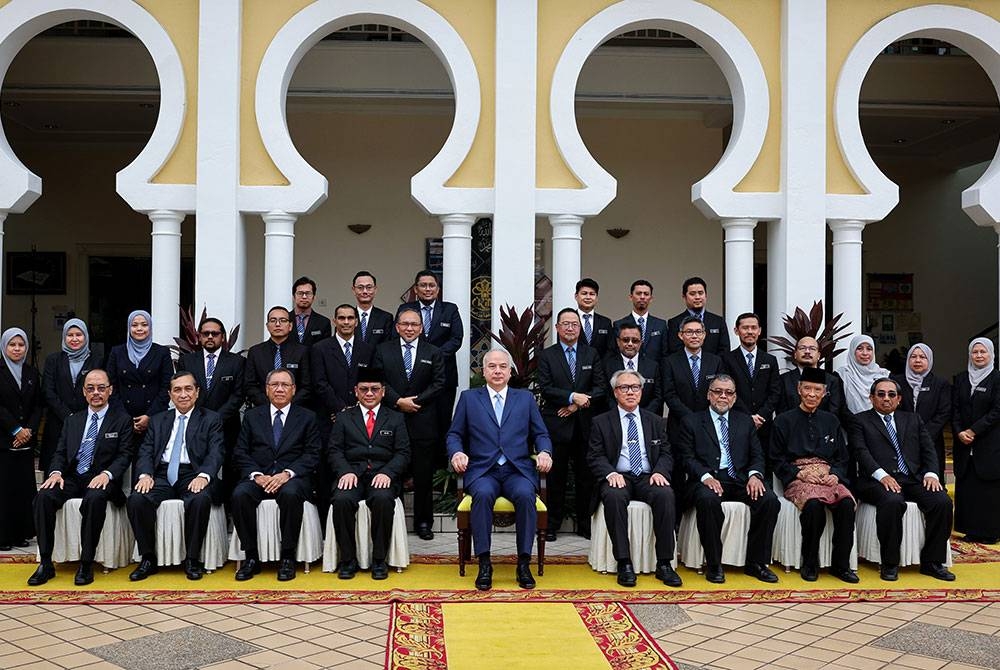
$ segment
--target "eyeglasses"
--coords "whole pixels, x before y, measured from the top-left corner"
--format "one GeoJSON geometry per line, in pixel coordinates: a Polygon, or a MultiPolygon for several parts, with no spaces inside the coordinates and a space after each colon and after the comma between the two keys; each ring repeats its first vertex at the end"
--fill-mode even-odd
{"type": "Polygon", "coordinates": [[[810,352],[818,352],[819,348],[816,346],[812,346],[806,345],[808,346],[797,346],[795,351],[810,352]]]}
{"type": "Polygon", "coordinates": [[[85,385],[84,390],[88,393],[103,393],[112,387],[108,385],[85,385]]]}
{"type": "Polygon", "coordinates": [[[278,325],[286,324],[290,323],[290,319],[282,317],[273,317],[267,319],[267,324],[278,325]]]}
{"type": "Polygon", "coordinates": [[[557,325],[565,329],[576,329],[580,327],[580,324],[577,322],[564,322],[558,322],[557,325]]]}
{"type": "Polygon", "coordinates": [[[641,338],[633,337],[619,337],[618,340],[624,344],[636,344],[641,342],[641,338]]]}
{"type": "Polygon", "coordinates": [[[380,385],[376,385],[372,386],[358,386],[357,389],[358,392],[365,395],[370,394],[376,394],[382,391],[383,387],[380,385]]]}
{"type": "Polygon", "coordinates": [[[285,382],[270,382],[266,384],[268,387],[276,389],[288,389],[295,385],[294,384],[285,382]]]}
{"type": "Polygon", "coordinates": [[[294,296],[301,297],[308,297],[313,295],[315,294],[311,291],[296,291],[294,296]]]}
{"type": "Polygon", "coordinates": [[[422,323],[420,322],[409,321],[403,322],[405,321],[400,321],[396,324],[403,327],[422,327],[422,323]]]}
{"type": "Polygon", "coordinates": [[[374,284],[358,285],[354,285],[354,289],[363,292],[372,291],[376,288],[374,284]]]}
{"type": "Polygon", "coordinates": [[[880,398],[896,398],[899,394],[895,391],[880,391],[875,391],[875,395],[880,398]]]}
{"type": "Polygon", "coordinates": [[[702,335],[706,332],[702,329],[694,330],[689,329],[681,330],[681,334],[685,336],[691,336],[702,335]]]}
{"type": "Polygon", "coordinates": [[[222,337],[222,331],[201,331],[200,334],[203,337],[209,338],[216,337],[222,337]]]}
{"type": "Polygon", "coordinates": [[[642,390],[642,386],[639,384],[619,384],[616,388],[616,390],[628,393],[637,393],[642,390]]]}
{"type": "Polygon", "coordinates": [[[416,284],[417,288],[426,289],[430,289],[437,288],[437,282],[424,282],[416,284]]]}
{"type": "Polygon", "coordinates": [[[710,388],[709,391],[712,394],[716,396],[732,397],[736,396],[736,391],[731,389],[718,389],[710,388]]]}

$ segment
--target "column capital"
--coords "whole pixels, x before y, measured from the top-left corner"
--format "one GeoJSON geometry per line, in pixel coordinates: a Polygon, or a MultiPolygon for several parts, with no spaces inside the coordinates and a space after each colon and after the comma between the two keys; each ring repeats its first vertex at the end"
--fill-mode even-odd
{"type": "Polygon", "coordinates": [[[457,238],[464,238],[471,239],[472,232],[472,227],[477,219],[476,215],[459,213],[451,213],[438,216],[442,226],[442,239],[457,238]]]}
{"type": "Polygon", "coordinates": [[[833,233],[832,245],[849,244],[862,244],[862,233],[868,222],[861,220],[847,220],[828,220],[828,225],[833,233]]]}
{"type": "Polygon", "coordinates": [[[580,227],[584,224],[585,220],[583,216],[575,214],[553,214],[548,217],[551,225],[554,229],[559,228],[580,227]]]}
{"type": "Polygon", "coordinates": [[[181,234],[181,223],[186,215],[185,211],[158,209],[150,211],[147,215],[152,224],[152,235],[174,235],[179,237],[181,234]]]}
{"type": "Polygon", "coordinates": [[[719,221],[725,233],[724,242],[727,243],[748,241],[752,243],[754,238],[754,231],[758,222],[756,219],[744,218],[724,218],[719,221]]]}
{"type": "Polygon", "coordinates": [[[297,220],[297,215],[285,211],[277,210],[273,210],[260,214],[265,224],[265,237],[272,236],[285,236],[294,237],[294,226],[297,220]]]}

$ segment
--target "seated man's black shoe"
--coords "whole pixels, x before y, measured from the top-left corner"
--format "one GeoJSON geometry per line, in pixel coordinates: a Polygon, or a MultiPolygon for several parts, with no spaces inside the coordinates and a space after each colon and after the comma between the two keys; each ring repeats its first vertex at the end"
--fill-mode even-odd
{"type": "Polygon", "coordinates": [[[553,542],[557,540],[557,531],[553,529],[547,529],[545,532],[545,540],[548,542],[553,542]]]}
{"type": "Polygon", "coordinates": [[[656,578],[663,582],[665,585],[673,587],[679,587],[683,584],[681,578],[668,562],[665,562],[657,565],[655,574],[656,578]]]}
{"type": "Polygon", "coordinates": [[[617,579],[617,583],[622,586],[627,587],[634,587],[637,583],[637,577],[631,562],[623,561],[618,564],[617,579]]]}
{"type": "Polygon", "coordinates": [[[519,587],[523,589],[532,589],[536,587],[536,582],[530,570],[530,563],[522,562],[518,562],[516,569],[516,577],[519,587]]]}
{"type": "Polygon", "coordinates": [[[359,569],[358,562],[354,559],[348,559],[340,562],[338,569],[338,578],[345,580],[354,578],[359,569]]]}
{"type": "Polygon", "coordinates": [[[81,562],[74,578],[74,584],[77,586],[82,586],[90,584],[94,581],[93,571],[91,562],[81,562]]]}
{"type": "Polygon", "coordinates": [[[10,551],[14,548],[12,544],[0,544],[0,551],[10,551]]]}
{"type": "Polygon", "coordinates": [[[137,568],[130,573],[129,577],[130,581],[140,581],[145,579],[151,575],[158,573],[158,567],[155,557],[143,557],[140,562],[137,568]]]}
{"type": "Polygon", "coordinates": [[[883,564],[880,568],[880,578],[885,581],[898,581],[898,572],[899,570],[898,565],[883,564]]]}
{"type": "Polygon", "coordinates": [[[246,581],[251,579],[256,575],[261,573],[261,565],[259,559],[253,558],[247,558],[242,564],[235,574],[235,581],[246,581]]]}
{"type": "Polygon", "coordinates": [[[847,583],[855,584],[860,582],[860,579],[855,571],[848,568],[837,568],[831,567],[829,571],[831,575],[847,583]]]}
{"type": "Polygon", "coordinates": [[[817,565],[807,564],[809,565],[803,564],[800,570],[800,575],[803,580],[811,582],[814,582],[818,580],[819,572],[817,565]]]}
{"type": "Polygon", "coordinates": [[[203,564],[199,561],[190,558],[185,560],[185,574],[188,580],[199,580],[202,578],[204,571],[203,564]]]}
{"type": "Polygon", "coordinates": [[[27,581],[28,586],[39,586],[44,584],[51,579],[55,577],[55,572],[54,565],[50,562],[45,562],[39,564],[35,572],[31,575],[27,581]]]}
{"type": "Polygon", "coordinates": [[[920,567],[920,573],[944,581],[955,581],[955,575],[951,572],[941,563],[922,563],[920,567]]]}
{"type": "Polygon", "coordinates": [[[481,560],[479,564],[479,570],[475,581],[475,585],[478,590],[489,590],[492,586],[493,567],[489,560],[483,561],[481,560]]]}
{"type": "Polygon", "coordinates": [[[431,540],[434,538],[434,534],[432,530],[430,525],[426,524],[419,524],[416,529],[416,532],[419,538],[423,540],[431,540]]]}
{"type": "Polygon", "coordinates": [[[721,584],[725,582],[725,574],[721,564],[717,565],[708,565],[705,572],[707,581],[711,583],[721,584]]]}
{"type": "Polygon", "coordinates": [[[30,546],[30,543],[28,539],[22,539],[14,542],[14,546],[21,548],[26,548],[30,546]]]}
{"type": "Polygon", "coordinates": [[[279,563],[277,574],[278,581],[289,581],[295,579],[296,575],[296,563],[294,559],[290,558],[282,558],[279,563]]]}
{"type": "Polygon", "coordinates": [[[387,579],[389,572],[389,566],[385,560],[381,560],[377,561],[374,561],[371,570],[371,575],[373,580],[382,580],[387,579]]]}
{"type": "Polygon", "coordinates": [[[776,583],[779,581],[777,576],[767,565],[751,563],[747,563],[744,568],[744,573],[749,576],[753,577],[763,582],[770,583],[776,583]]]}

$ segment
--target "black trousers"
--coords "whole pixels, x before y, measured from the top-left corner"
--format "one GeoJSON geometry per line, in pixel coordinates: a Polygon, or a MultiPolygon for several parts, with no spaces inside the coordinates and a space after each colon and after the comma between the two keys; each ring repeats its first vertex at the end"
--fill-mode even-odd
{"type": "Polygon", "coordinates": [[[576,429],[571,442],[553,442],[553,466],[547,478],[548,490],[549,522],[548,529],[559,530],[566,513],[566,492],[569,473],[569,468],[571,461],[574,475],[575,499],[574,505],[576,518],[577,532],[584,535],[590,535],[590,508],[594,484],[594,477],[586,461],[587,441],[576,429]]]}
{"type": "Polygon", "coordinates": [[[364,499],[371,515],[372,559],[376,561],[384,561],[388,554],[395,508],[395,502],[400,490],[395,484],[385,488],[376,488],[371,485],[373,474],[370,470],[359,476],[357,485],[351,489],[334,489],[331,501],[335,534],[339,552],[339,561],[357,560],[357,548],[355,532],[356,518],[360,502],[364,499]]]}
{"type": "Polygon", "coordinates": [[[652,508],[656,556],[658,561],[669,561],[673,559],[675,546],[674,531],[676,516],[675,493],[671,486],[656,486],[649,483],[650,474],[644,474],[637,477],[631,473],[623,473],[625,488],[614,488],[605,479],[600,485],[600,494],[604,507],[605,521],[611,538],[614,558],[619,561],[631,559],[628,535],[628,504],[632,499],[647,503],[652,508]]]}
{"type": "Polygon", "coordinates": [[[441,463],[443,454],[441,441],[437,439],[418,438],[410,440],[411,462],[410,466],[413,482],[413,494],[414,528],[423,525],[432,526],[434,521],[433,500],[433,477],[435,471],[441,463]]]}
{"type": "Polygon", "coordinates": [[[935,492],[928,491],[916,478],[908,475],[900,475],[896,478],[903,492],[897,494],[887,491],[881,484],[872,480],[859,487],[859,499],[876,506],[876,530],[880,545],[881,561],[883,565],[899,566],[900,558],[900,547],[902,539],[902,520],[908,501],[915,502],[926,518],[925,541],[921,551],[921,562],[943,563],[946,558],[947,544],[951,532],[953,512],[951,500],[944,490],[935,492]]]}
{"type": "MultiPolygon", "coordinates": [[[[850,555],[854,540],[855,502],[848,497],[830,506],[834,526],[832,542],[832,551],[831,568],[845,570],[850,568],[850,555]]],[[[818,567],[819,563],[819,542],[825,527],[827,505],[815,498],[807,501],[800,513],[800,519],[802,530],[802,565],[818,567]]]]}
{"type": "Polygon", "coordinates": [[[709,565],[721,564],[722,548],[721,532],[724,521],[722,502],[731,501],[743,503],[749,507],[751,520],[748,533],[747,562],[767,566],[771,561],[773,536],[780,507],[779,501],[771,490],[767,490],[756,500],[752,500],[747,493],[745,485],[721,474],[719,478],[724,493],[720,496],[698,481],[689,484],[689,503],[695,508],[697,525],[706,560],[709,565]]]}
{"type": "Polygon", "coordinates": [[[232,498],[232,509],[234,525],[247,558],[259,559],[258,538],[256,512],[260,502],[267,498],[272,498],[277,501],[280,522],[281,544],[280,554],[282,559],[295,559],[303,514],[303,503],[310,500],[312,488],[309,476],[297,475],[272,494],[266,493],[262,487],[247,479],[238,483],[234,490],[232,498]]]}
{"type": "Polygon", "coordinates": [[[88,483],[101,472],[95,470],[85,475],[64,474],[64,488],[40,489],[35,499],[33,509],[39,552],[42,562],[51,561],[53,549],[56,512],[71,498],[82,498],[81,511],[82,516],[81,535],[81,562],[93,562],[106,517],[107,505],[109,501],[120,507],[124,502],[124,495],[121,489],[122,482],[113,479],[105,489],[88,488],[88,483]]]}
{"type": "Polygon", "coordinates": [[[186,552],[186,559],[201,561],[201,552],[208,526],[212,503],[212,491],[216,483],[214,479],[198,493],[191,492],[187,487],[198,474],[188,465],[181,465],[177,482],[173,485],[169,484],[167,477],[167,464],[159,464],[155,473],[153,488],[146,493],[139,493],[133,490],[127,501],[127,511],[140,553],[143,558],[153,558],[156,553],[155,537],[157,508],[166,500],[179,499],[183,501],[185,513],[184,527],[186,552]]]}

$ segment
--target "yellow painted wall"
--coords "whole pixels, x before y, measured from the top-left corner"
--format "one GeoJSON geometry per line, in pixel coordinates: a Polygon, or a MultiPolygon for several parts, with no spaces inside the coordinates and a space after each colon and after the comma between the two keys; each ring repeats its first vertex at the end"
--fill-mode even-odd
{"type": "MultiPolygon", "coordinates": [[[[539,2],[539,29],[537,108],[537,182],[540,188],[580,188],[579,183],[564,163],[555,143],[550,120],[549,96],[554,69],[569,39],[588,20],[618,0],[573,0],[569,2],[539,2]]],[[[771,113],[766,138],[757,162],[738,187],[738,191],[771,192],[778,190],[780,158],[780,0],[702,0],[703,4],[710,6],[740,27],[760,58],[769,85],[771,113]]]]}
{"type": "Polygon", "coordinates": [[[827,137],[828,141],[827,158],[827,192],[841,194],[859,194],[864,192],[849,171],[837,144],[833,112],[833,102],[838,77],[849,52],[862,35],[884,18],[908,8],[932,4],[960,6],[975,10],[1000,20],[1000,4],[995,0],[937,0],[933,3],[910,0],[828,0],[828,64],[827,98],[828,112],[827,137]]]}

